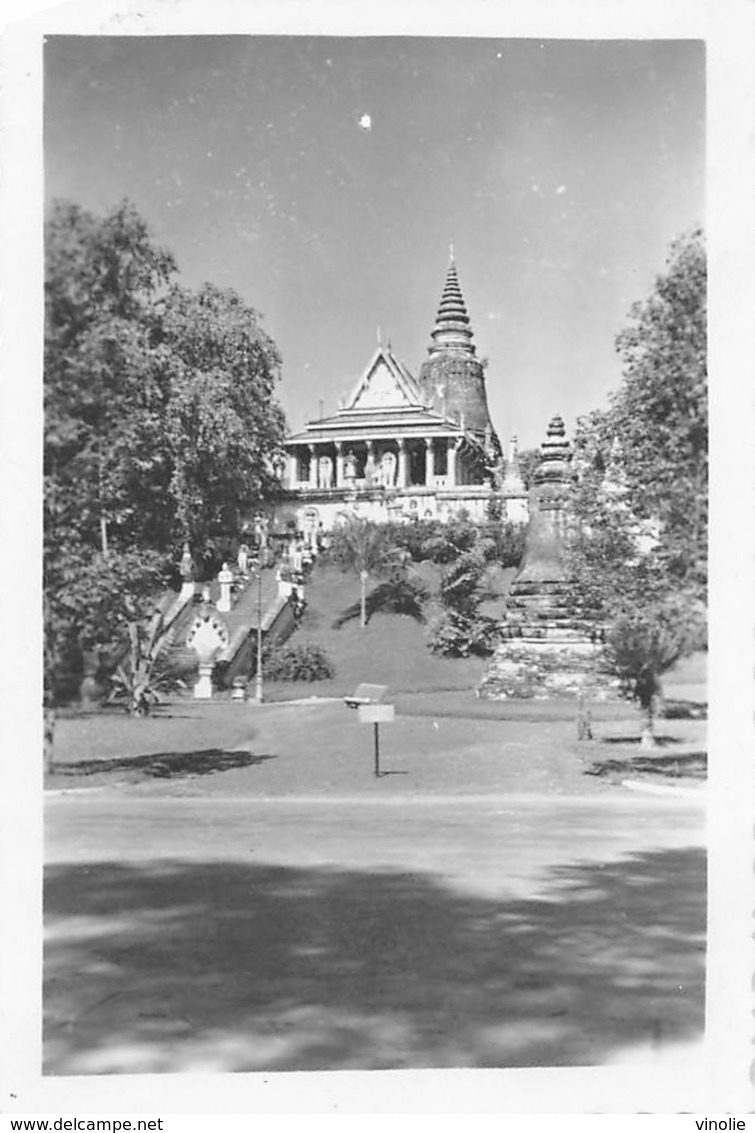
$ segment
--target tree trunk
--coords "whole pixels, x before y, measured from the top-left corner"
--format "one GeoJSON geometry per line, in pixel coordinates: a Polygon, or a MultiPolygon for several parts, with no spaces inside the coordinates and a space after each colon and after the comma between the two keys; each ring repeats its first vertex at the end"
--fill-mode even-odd
{"type": "Polygon", "coordinates": [[[54,765],[54,734],[56,718],[55,708],[45,706],[43,715],[44,731],[43,756],[43,762],[44,774],[48,775],[52,773],[54,765]]]}
{"type": "Polygon", "coordinates": [[[366,627],[367,622],[366,613],[366,586],[368,575],[366,571],[362,571],[360,574],[360,583],[361,587],[360,596],[360,626],[362,629],[366,627]]]}
{"type": "Polygon", "coordinates": [[[591,716],[590,708],[586,706],[584,694],[580,693],[578,701],[578,709],[577,732],[578,741],[584,741],[593,739],[591,716]]]}
{"type": "Polygon", "coordinates": [[[654,697],[650,701],[645,707],[645,711],[646,715],[645,724],[641,737],[640,748],[643,750],[653,750],[658,746],[655,738],[654,729],[654,722],[655,710],[654,697]]]}

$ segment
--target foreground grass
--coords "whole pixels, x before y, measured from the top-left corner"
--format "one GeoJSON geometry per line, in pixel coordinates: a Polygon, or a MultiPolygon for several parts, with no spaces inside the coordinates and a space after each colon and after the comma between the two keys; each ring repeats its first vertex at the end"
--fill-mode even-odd
{"type": "Polygon", "coordinates": [[[458,694],[417,694],[396,698],[396,719],[381,728],[381,769],[388,774],[377,781],[373,774],[373,731],[340,701],[316,700],[294,703],[179,702],[149,720],[107,714],[61,720],[56,741],[57,765],[47,785],[53,788],[146,785],[151,792],[207,795],[336,797],[413,795],[588,794],[610,790],[628,776],[675,780],[702,775],[705,763],[704,722],[691,720],[662,721],[663,743],[656,753],[640,753],[638,743],[642,722],[630,704],[611,704],[594,723],[594,742],[577,741],[574,702],[514,702],[492,705],[467,694],[469,707],[449,711],[447,702],[458,694]],[[473,717],[472,710],[483,705],[486,715],[473,717]]]}
{"type": "MultiPolygon", "coordinates": [[[[641,718],[635,706],[622,701],[591,704],[595,739],[591,744],[576,742],[576,704],[572,699],[484,701],[474,695],[487,663],[484,658],[449,659],[434,656],[428,651],[425,627],[407,617],[377,613],[363,630],[356,619],[333,629],[334,619],[359,597],[357,579],[332,568],[317,569],[307,590],[309,607],[291,642],[317,642],[333,660],[337,674],[326,682],[264,683],[264,707],[229,702],[227,694],[209,702],[178,698],[148,719],[135,719],[114,711],[63,716],[55,734],[57,767],[47,785],[61,787],[198,780],[201,790],[267,791],[278,794],[362,791],[368,782],[361,767],[369,765],[371,734],[344,705],[316,702],[342,699],[363,682],[387,685],[386,700],[396,705],[397,722],[385,731],[386,752],[402,775],[385,790],[460,793],[472,791],[593,791],[630,777],[703,778],[706,771],[704,722],[681,717],[658,722],[662,743],[656,754],[638,752],[641,718]],[[289,703],[314,698],[311,709],[289,703]]],[[[705,657],[699,655],[684,660],[666,679],[666,691],[683,709],[690,701],[705,702],[705,657]]]]}

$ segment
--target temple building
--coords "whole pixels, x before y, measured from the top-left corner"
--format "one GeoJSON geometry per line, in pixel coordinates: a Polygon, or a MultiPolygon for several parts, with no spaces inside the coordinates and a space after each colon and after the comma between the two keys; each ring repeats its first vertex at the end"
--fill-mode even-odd
{"type": "Polygon", "coordinates": [[[416,379],[388,344],[380,343],[340,409],[333,415],[308,422],[303,430],[288,437],[284,504],[277,509],[280,519],[288,515],[304,533],[328,529],[351,514],[379,522],[428,518],[445,520],[463,510],[473,519],[485,519],[492,499],[500,498],[503,517],[519,523],[527,520],[527,493],[519,473],[514,442],[506,462],[490,418],[486,393],[484,364],[477,356],[469,317],[452,254],[427,354],[416,379]]]}

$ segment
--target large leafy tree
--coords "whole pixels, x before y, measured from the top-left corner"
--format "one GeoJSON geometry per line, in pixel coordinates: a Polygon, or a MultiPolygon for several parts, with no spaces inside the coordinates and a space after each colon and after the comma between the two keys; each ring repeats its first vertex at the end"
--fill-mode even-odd
{"type": "Polygon", "coordinates": [[[61,653],[118,638],[130,620],[144,615],[145,605],[164,580],[166,566],[175,561],[185,538],[192,542],[197,558],[212,566],[221,540],[238,532],[242,516],[271,491],[284,433],[284,417],[273,396],[281,361],[257,314],[234,293],[206,285],[195,294],[179,286],[173,256],[155,245],[143,220],[127,202],[98,218],[71,203],[57,203],[51,211],[46,228],[45,425],[45,611],[50,665],[61,653]]]}
{"type": "Polygon", "coordinates": [[[579,480],[573,502],[575,523],[568,554],[578,598],[587,614],[604,619],[616,667],[629,691],[648,713],[647,740],[652,730],[652,716],[664,670],[703,641],[707,562],[707,438],[706,264],[703,234],[697,229],[672,245],[665,273],[658,277],[649,299],[632,307],[628,326],[617,337],[616,346],[623,363],[623,379],[606,412],[594,412],[580,422],[575,440],[575,464],[579,480]]]}
{"type": "Polygon", "coordinates": [[[171,395],[164,416],[166,458],[170,473],[168,493],[174,505],[173,538],[188,539],[199,556],[204,551],[211,553],[216,539],[239,530],[244,514],[276,489],[275,464],[282,456],[286,421],[274,395],[280,372],[280,360],[276,347],[260,325],[259,316],[234,293],[206,284],[195,293],[175,286],[159,305],[157,338],[168,359],[171,395]]]}
{"type": "Polygon", "coordinates": [[[632,307],[628,326],[617,337],[616,346],[623,363],[623,379],[606,412],[594,412],[580,422],[575,442],[575,463],[581,478],[574,506],[583,531],[586,527],[594,538],[585,549],[595,551],[595,568],[603,561],[609,571],[627,565],[645,588],[649,580],[637,572],[626,542],[641,547],[636,538],[639,531],[654,532],[653,558],[645,558],[645,567],[654,566],[658,586],[677,592],[684,589],[704,598],[707,573],[707,494],[708,430],[706,340],[706,259],[702,232],[697,229],[672,245],[665,274],[659,275],[649,299],[632,307]]]}
{"type": "Polygon", "coordinates": [[[155,515],[154,500],[163,501],[159,438],[160,418],[167,394],[154,361],[150,338],[152,305],[176,269],[170,254],[154,247],[143,221],[128,203],[101,220],[71,204],[61,203],[54,207],[46,227],[45,441],[46,532],[58,538],[63,530],[86,546],[98,544],[106,552],[109,538],[120,535],[120,543],[157,543],[164,528],[164,515],[155,515]]]}
{"type": "Polygon", "coordinates": [[[707,495],[708,447],[706,260],[703,234],[698,228],[671,245],[666,271],[657,277],[651,296],[631,308],[628,326],[617,336],[616,347],[623,364],[623,380],[606,414],[593,414],[587,430],[598,465],[623,481],[628,507],[637,519],[655,524],[658,534],[658,551],[671,584],[704,591],[707,574],[707,495]]]}

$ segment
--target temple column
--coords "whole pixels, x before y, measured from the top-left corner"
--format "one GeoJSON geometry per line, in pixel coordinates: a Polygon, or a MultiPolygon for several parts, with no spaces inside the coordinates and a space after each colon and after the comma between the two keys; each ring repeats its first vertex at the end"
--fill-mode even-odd
{"type": "Polygon", "coordinates": [[[406,488],[408,485],[408,466],[406,446],[404,439],[399,438],[397,441],[398,449],[397,488],[406,488]]]}
{"type": "Polygon", "coordinates": [[[343,486],[344,480],[344,466],[343,443],[337,440],[335,443],[336,458],[335,465],[335,487],[339,488],[343,486]]]}
{"type": "Polygon", "coordinates": [[[433,486],[435,474],[434,443],[432,438],[425,438],[425,443],[426,447],[425,454],[425,483],[428,487],[433,486]]]}
{"type": "Polygon", "coordinates": [[[455,487],[457,483],[456,474],[456,464],[457,446],[454,442],[449,440],[447,454],[447,468],[448,486],[455,487]]]}
{"type": "Polygon", "coordinates": [[[287,481],[290,488],[296,487],[299,481],[298,470],[298,457],[296,452],[289,452],[286,457],[287,461],[287,481]]]}
{"type": "Polygon", "coordinates": [[[313,444],[309,444],[310,461],[309,474],[309,488],[318,488],[318,467],[316,451],[316,446],[313,444]]]}

